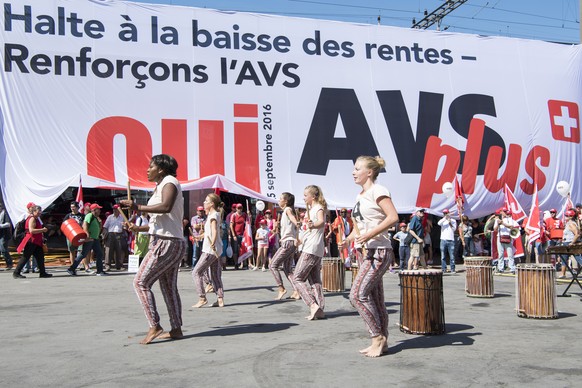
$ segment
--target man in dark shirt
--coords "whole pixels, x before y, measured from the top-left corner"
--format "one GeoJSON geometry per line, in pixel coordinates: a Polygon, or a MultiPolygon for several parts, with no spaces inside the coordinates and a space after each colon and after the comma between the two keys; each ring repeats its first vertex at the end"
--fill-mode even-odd
{"type": "Polygon", "coordinates": [[[410,244],[410,258],[408,264],[408,270],[414,269],[418,269],[419,262],[420,260],[422,267],[426,269],[426,264],[424,261],[423,247],[424,235],[424,229],[422,225],[422,219],[424,216],[425,209],[419,208],[415,211],[415,215],[411,218],[409,226],[409,233],[414,237],[410,244]]]}
{"type": "Polygon", "coordinates": [[[8,247],[8,243],[11,237],[11,224],[7,213],[2,204],[0,204],[0,252],[6,262],[6,268],[9,269],[13,268],[13,261],[9,252],[8,247]]]}

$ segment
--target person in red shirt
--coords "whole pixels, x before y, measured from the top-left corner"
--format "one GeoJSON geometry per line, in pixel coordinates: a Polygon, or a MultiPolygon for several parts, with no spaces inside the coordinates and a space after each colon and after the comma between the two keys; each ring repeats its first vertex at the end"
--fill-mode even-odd
{"type": "Polygon", "coordinates": [[[564,227],[563,221],[557,218],[557,213],[556,209],[550,209],[550,216],[544,220],[546,229],[546,235],[549,240],[549,246],[555,246],[562,239],[564,227]]]}
{"type": "Polygon", "coordinates": [[[348,215],[347,208],[342,208],[332,225],[333,232],[335,233],[340,257],[345,261],[348,256],[348,248],[341,248],[343,241],[351,232],[353,227],[353,221],[348,215]]]}
{"type": "MultiPolygon", "coordinates": [[[[240,265],[238,262],[239,250],[242,243],[245,228],[248,217],[247,213],[243,213],[243,205],[239,203],[236,206],[236,212],[232,215],[230,223],[231,234],[233,237],[233,242],[232,246],[233,250],[233,258],[235,266],[235,269],[239,269],[240,265]]],[[[248,260],[244,267],[246,270],[248,267],[248,260]]]]}
{"type": "MultiPolygon", "coordinates": [[[[561,240],[563,235],[564,225],[562,221],[557,218],[557,213],[556,209],[550,209],[550,216],[544,219],[545,226],[546,236],[548,240],[548,246],[554,246],[558,245],[561,240]]],[[[558,258],[554,257],[554,259],[557,264],[561,261],[558,258]]]]}

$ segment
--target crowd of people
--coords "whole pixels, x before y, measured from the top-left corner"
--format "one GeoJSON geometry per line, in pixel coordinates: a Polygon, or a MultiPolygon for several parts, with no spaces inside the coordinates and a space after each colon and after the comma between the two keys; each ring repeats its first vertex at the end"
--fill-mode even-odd
{"type": "MultiPolygon", "coordinates": [[[[147,344],[158,338],[182,339],[182,307],[177,285],[179,267],[191,267],[194,286],[200,300],[192,306],[198,308],[208,305],[207,293],[215,292],[217,299],[211,306],[225,307],[222,273],[225,269],[270,271],[277,289],[276,301],[283,299],[288,292],[283,281],[282,271],[294,292],[287,298],[302,299],[308,309],[307,320],[325,319],[325,303],[321,275],[322,257],[337,256],[349,267],[358,266],[358,272],[350,290],[350,301],[364,321],[373,342],[359,352],[369,357],[376,357],[387,351],[388,317],[384,303],[382,278],[387,271],[423,270],[434,264],[433,250],[439,249],[441,271],[456,273],[456,263],[464,257],[491,256],[497,272],[516,271],[516,239],[523,239],[525,261],[538,263],[547,260],[546,250],[548,246],[576,244],[579,239],[582,220],[582,203],[565,211],[564,221],[558,218],[555,208],[548,211],[539,234],[525,228],[527,220],[518,223],[506,207],[487,218],[471,220],[465,215],[454,218],[446,208],[439,220],[420,207],[408,217],[400,219],[387,188],[374,182],[385,164],[382,158],[362,156],[355,163],[353,172],[354,182],[362,188],[352,209],[342,208],[335,212],[329,211],[322,189],[313,184],[303,190],[304,209],[295,208],[295,195],[285,192],[280,195],[277,208],[260,210],[254,215],[241,203],[232,203],[228,215],[219,194],[209,194],[190,219],[184,216],[184,200],[176,177],[177,163],[170,155],[153,156],[147,173],[149,181],[157,185],[146,206],[128,198],[113,206],[112,213],[102,218],[100,204],[86,204],[83,210],[73,201],[64,221],[72,219],[81,226],[87,236],[79,247],[67,241],[70,264],[66,273],[75,277],[81,264],[85,272],[94,273],[91,264],[95,262],[97,276],[105,276],[109,270],[124,270],[128,254],[132,252],[141,258],[133,286],[146,314],[150,329],[141,343],[147,344]],[[169,312],[171,329],[166,333],[162,330],[152,288],[158,282],[169,312]],[[440,230],[438,248],[432,245],[440,230]],[[129,208],[129,217],[122,212],[129,208]]],[[[16,249],[21,256],[12,276],[24,279],[25,268],[33,257],[41,278],[51,277],[44,264],[44,236],[52,230],[40,220],[42,208],[29,202],[24,226],[24,237],[16,249]]],[[[9,269],[14,266],[7,246],[11,228],[5,211],[0,209],[0,250],[9,269]]],[[[566,269],[554,258],[556,267],[564,278],[566,269]]],[[[575,257],[571,265],[576,267],[575,257]]]]}

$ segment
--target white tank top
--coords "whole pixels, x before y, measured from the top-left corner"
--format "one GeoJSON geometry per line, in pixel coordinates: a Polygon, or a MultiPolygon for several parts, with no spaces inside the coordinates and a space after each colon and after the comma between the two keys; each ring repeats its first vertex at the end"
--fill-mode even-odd
{"type": "MultiPolygon", "coordinates": [[[[324,228],[323,226],[319,228],[306,229],[304,233],[302,238],[303,242],[303,247],[302,252],[312,254],[323,258],[324,250],[324,228]]],[[[322,210],[322,206],[318,204],[314,204],[311,208],[309,212],[309,218],[315,223],[318,215],[318,211],[322,210]]],[[[319,217],[326,217],[323,215],[319,215],[319,217]]]]}
{"type": "Polygon", "coordinates": [[[219,257],[222,253],[223,248],[222,244],[222,240],[220,237],[220,224],[221,226],[220,214],[219,212],[215,212],[208,216],[205,223],[204,228],[204,238],[203,243],[202,252],[211,254],[213,255],[217,253],[219,257]],[[212,250],[210,242],[213,241],[210,239],[214,238],[211,226],[211,221],[212,219],[216,220],[216,224],[219,236],[216,238],[215,245],[216,253],[212,250]]]}
{"type": "Polygon", "coordinates": [[[281,219],[281,242],[288,241],[290,240],[295,241],[297,237],[297,225],[291,222],[291,221],[287,214],[287,210],[289,209],[292,211],[294,210],[287,206],[283,211],[281,219]]]}
{"type": "Polygon", "coordinates": [[[168,174],[156,187],[151,198],[149,199],[148,204],[150,206],[158,204],[162,202],[162,193],[163,189],[166,184],[173,184],[177,190],[177,196],[173,206],[170,212],[161,214],[157,213],[150,213],[149,234],[183,239],[183,228],[182,223],[184,203],[181,186],[178,180],[174,177],[168,174]]]}

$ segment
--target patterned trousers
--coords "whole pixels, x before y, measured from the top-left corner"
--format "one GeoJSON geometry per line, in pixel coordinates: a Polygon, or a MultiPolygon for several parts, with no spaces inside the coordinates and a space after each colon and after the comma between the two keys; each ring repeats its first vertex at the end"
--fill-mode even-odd
{"type": "Polygon", "coordinates": [[[205,280],[209,280],[213,287],[218,297],[223,298],[224,295],[223,290],[223,285],[221,277],[222,273],[222,266],[218,257],[208,253],[202,253],[201,257],[192,272],[193,279],[197,293],[198,293],[200,298],[205,298],[206,294],[204,284],[205,280]],[[208,269],[210,269],[210,275],[208,278],[208,269]]]}
{"type": "Polygon", "coordinates": [[[381,335],[388,337],[388,314],[385,305],[383,282],[383,276],[394,257],[392,249],[378,248],[380,249],[369,249],[366,256],[359,260],[360,264],[358,274],[352,285],[350,296],[350,302],[355,307],[362,318],[372,338],[381,335]]]}
{"type": "Polygon", "coordinates": [[[293,280],[292,267],[294,255],[296,250],[295,243],[293,240],[288,240],[283,242],[282,242],[280,247],[277,251],[274,256],[271,260],[270,266],[270,270],[272,273],[278,286],[283,288],[283,283],[281,275],[278,268],[282,266],[284,274],[293,286],[293,280]]]}
{"type": "Polygon", "coordinates": [[[150,241],[149,250],[142,262],[133,282],[136,293],[141,303],[150,327],[154,327],[160,324],[160,319],[157,309],[155,299],[151,289],[154,283],[159,280],[159,285],[167,307],[172,330],[182,326],[182,307],[177,285],[177,279],[179,266],[187,248],[186,241],[182,238],[165,238],[157,236],[151,236],[150,241]]]}
{"type": "Polygon", "coordinates": [[[292,283],[294,287],[299,293],[303,301],[304,301],[308,307],[315,303],[318,305],[321,310],[324,310],[325,304],[321,275],[322,258],[313,254],[301,253],[293,274],[292,283]]]}

